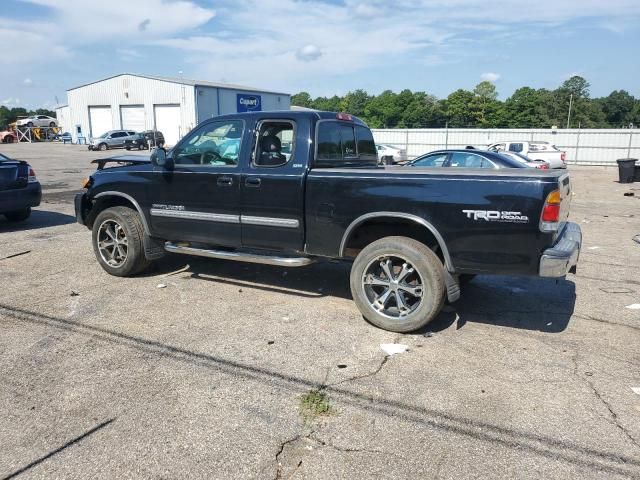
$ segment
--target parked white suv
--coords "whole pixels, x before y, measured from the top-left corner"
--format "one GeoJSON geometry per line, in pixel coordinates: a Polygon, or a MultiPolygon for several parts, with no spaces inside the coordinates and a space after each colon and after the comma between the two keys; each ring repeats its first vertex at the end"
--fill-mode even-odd
{"type": "Polygon", "coordinates": [[[564,151],[560,151],[556,146],[544,141],[534,141],[530,142],[522,141],[513,141],[511,142],[500,142],[489,145],[487,150],[497,152],[506,151],[518,153],[526,156],[535,161],[539,160],[547,162],[551,168],[566,168],[566,162],[565,164],[566,154],[564,151]]]}

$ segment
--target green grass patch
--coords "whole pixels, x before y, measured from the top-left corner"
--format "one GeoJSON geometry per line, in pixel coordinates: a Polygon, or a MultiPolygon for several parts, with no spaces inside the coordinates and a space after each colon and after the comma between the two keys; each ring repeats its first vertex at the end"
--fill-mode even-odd
{"type": "Polygon", "coordinates": [[[307,422],[313,420],[318,417],[332,413],[332,408],[328,394],[319,390],[311,390],[311,391],[301,396],[299,404],[300,414],[307,422]]]}

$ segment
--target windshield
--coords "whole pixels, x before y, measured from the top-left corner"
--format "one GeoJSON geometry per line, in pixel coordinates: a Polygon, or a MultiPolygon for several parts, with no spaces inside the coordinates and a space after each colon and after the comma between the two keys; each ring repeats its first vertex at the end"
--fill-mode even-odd
{"type": "Polygon", "coordinates": [[[105,133],[99,136],[98,138],[102,138],[100,139],[106,138],[109,134],[109,132],[105,132],[105,133]]]}

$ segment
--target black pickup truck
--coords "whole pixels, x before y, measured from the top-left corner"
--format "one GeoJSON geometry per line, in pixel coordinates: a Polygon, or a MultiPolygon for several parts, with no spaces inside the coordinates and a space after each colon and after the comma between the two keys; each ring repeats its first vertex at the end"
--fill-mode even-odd
{"type": "Polygon", "coordinates": [[[378,166],[375,144],[370,130],[362,121],[348,114],[310,111],[284,111],[227,115],[206,120],[189,133],[171,150],[155,149],[149,160],[139,157],[121,157],[97,161],[98,169],[85,184],[86,192],[75,196],[76,220],[92,230],[93,249],[101,266],[111,275],[124,276],[138,273],[167,252],[300,268],[324,257],[352,261],[350,284],[354,302],[367,320],[384,329],[400,332],[416,330],[437,316],[445,300],[454,301],[460,296],[460,282],[476,274],[496,274],[562,277],[576,268],[582,240],[579,226],[567,221],[572,188],[567,172],[530,169],[386,169],[378,166]]]}

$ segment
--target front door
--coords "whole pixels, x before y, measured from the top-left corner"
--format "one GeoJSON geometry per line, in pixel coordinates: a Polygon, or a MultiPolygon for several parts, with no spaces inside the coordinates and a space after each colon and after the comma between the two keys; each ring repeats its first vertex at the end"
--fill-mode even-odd
{"type": "Polygon", "coordinates": [[[169,153],[175,165],[171,171],[156,166],[150,198],[152,227],[156,234],[168,240],[201,242],[211,245],[238,246],[241,240],[240,225],[240,180],[239,161],[243,138],[244,122],[240,120],[215,121],[211,120],[189,134],[169,153]]]}
{"type": "Polygon", "coordinates": [[[292,119],[261,120],[256,127],[251,161],[246,165],[242,174],[242,195],[243,205],[241,218],[242,230],[242,244],[246,247],[280,250],[299,251],[304,250],[304,176],[307,159],[295,159],[297,125],[292,119]]]}

